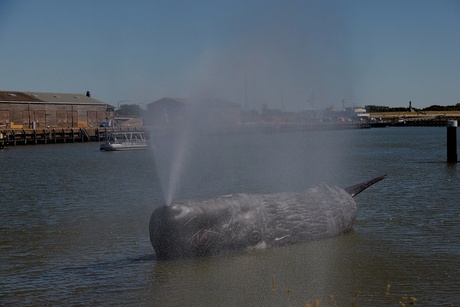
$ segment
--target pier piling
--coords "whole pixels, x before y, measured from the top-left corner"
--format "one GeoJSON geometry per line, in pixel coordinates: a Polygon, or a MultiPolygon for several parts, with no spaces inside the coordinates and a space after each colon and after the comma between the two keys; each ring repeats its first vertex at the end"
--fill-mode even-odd
{"type": "Polygon", "coordinates": [[[447,163],[457,163],[458,159],[457,154],[457,121],[455,120],[451,120],[447,121],[447,163]]]}

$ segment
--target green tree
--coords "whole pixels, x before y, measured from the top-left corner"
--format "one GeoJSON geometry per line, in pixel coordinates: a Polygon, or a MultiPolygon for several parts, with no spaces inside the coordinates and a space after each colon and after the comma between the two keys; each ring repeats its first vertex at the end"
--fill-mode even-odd
{"type": "Polygon", "coordinates": [[[139,105],[133,104],[122,104],[119,109],[116,111],[117,115],[122,116],[137,117],[141,117],[143,114],[143,110],[139,105]]]}

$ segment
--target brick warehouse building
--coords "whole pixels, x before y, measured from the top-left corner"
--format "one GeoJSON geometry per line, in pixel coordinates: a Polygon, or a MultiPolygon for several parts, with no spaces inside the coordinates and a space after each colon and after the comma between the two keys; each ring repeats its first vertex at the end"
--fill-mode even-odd
{"type": "Polygon", "coordinates": [[[47,127],[54,128],[68,128],[75,127],[79,128],[96,127],[101,123],[109,120],[113,120],[114,116],[114,106],[92,98],[89,91],[84,94],[33,92],[0,91],[0,128],[22,129],[43,128],[47,127]]]}

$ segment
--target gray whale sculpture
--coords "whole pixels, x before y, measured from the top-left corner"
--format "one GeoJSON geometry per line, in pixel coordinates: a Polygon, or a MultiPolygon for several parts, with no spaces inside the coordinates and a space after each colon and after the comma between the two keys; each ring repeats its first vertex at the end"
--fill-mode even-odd
{"type": "Polygon", "coordinates": [[[218,254],[227,251],[280,246],[337,236],[350,231],[356,218],[356,204],[353,197],[368,187],[386,177],[382,175],[371,180],[343,189],[336,187],[330,187],[324,184],[312,187],[303,193],[243,194],[235,194],[207,199],[185,200],[174,202],[170,205],[158,208],[152,213],[149,225],[150,239],[158,260],[162,260],[218,254]]]}

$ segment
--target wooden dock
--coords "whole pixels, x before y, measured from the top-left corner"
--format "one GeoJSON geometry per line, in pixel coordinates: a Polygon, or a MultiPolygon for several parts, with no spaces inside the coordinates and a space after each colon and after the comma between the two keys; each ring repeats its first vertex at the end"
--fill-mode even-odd
{"type": "Polygon", "coordinates": [[[126,131],[122,129],[104,128],[61,128],[63,129],[55,128],[47,129],[8,129],[0,130],[0,148],[3,148],[7,146],[28,145],[45,144],[66,143],[89,142],[100,142],[105,140],[107,132],[126,131]]]}

